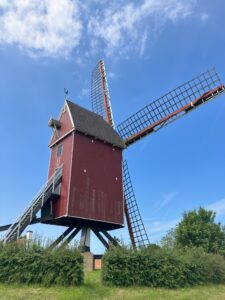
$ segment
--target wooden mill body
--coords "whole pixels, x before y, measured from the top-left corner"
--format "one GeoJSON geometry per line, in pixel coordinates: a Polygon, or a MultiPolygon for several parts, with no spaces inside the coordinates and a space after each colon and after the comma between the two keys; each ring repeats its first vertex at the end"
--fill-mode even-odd
{"type": "Polygon", "coordinates": [[[124,143],[117,133],[102,117],[66,100],[61,112],[58,120],[51,119],[49,124],[53,129],[53,134],[49,146],[51,150],[51,154],[48,177],[50,178],[56,169],[62,166],[63,170],[59,199],[52,200],[43,207],[41,212],[42,218],[46,219],[44,223],[67,226],[93,226],[98,229],[110,230],[123,227],[124,223],[124,205],[123,192],[122,169],[122,151],[125,147],[124,143]]]}

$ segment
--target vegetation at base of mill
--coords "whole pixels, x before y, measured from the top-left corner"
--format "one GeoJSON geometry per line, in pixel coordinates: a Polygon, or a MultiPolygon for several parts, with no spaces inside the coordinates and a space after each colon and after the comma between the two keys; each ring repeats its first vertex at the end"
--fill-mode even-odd
{"type": "Polygon", "coordinates": [[[162,247],[173,249],[174,248],[186,248],[199,247],[203,248],[206,252],[211,253],[216,253],[225,256],[225,227],[218,223],[215,222],[216,213],[201,207],[197,210],[190,211],[184,213],[182,219],[175,228],[170,231],[162,240],[162,247]]]}
{"type": "Polygon", "coordinates": [[[225,228],[219,223],[215,222],[215,213],[200,207],[199,209],[184,213],[183,218],[180,223],[163,238],[161,247],[154,245],[136,251],[123,247],[111,248],[104,257],[103,270],[103,281],[105,284],[119,286],[130,286],[135,285],[155,287],[163,287],[172,288],[212,283],[220,284],[225,284],[225,228]]]}
{"type": "Polygon", "coordinates": [[[20,299],[33,300],[41,300],[45,299],[52,300],[120,300],[146,300],[148,299],[155,300],[220,300],[225,299],[225,285],[213,285],[190,287],[179,289],[173,289],[142,287],[135,286],[127,287],[115,287],[103,285],[101,281],[101,271],[89,271],[85,273],[84,285],[74,287],[72,286],[65,287],[61,286],[44,287],[39,285],[14,285],[0,284],[0,300],[16,300],[20,299]]]}
{"type": "MultiPolygon", "coordinates": [[[[103,258],[102,282],[105,288],[110,287],[124,287],[135,286],[165,288],[177,288],[208,284],[225,284],[225,261],[224,257],[225,241],[225,236],[224,227],[219,223],[215,223],[215,213],[201,208],[197,211],[184,213],[182,221],[163,239],[161,246],[153,244],[135,251],[125,246],[121,246],[115,247],[111,245],[103,258]]],[[[83,282],[83,258],[78,247],[63,247],[52,250],[39,241],[19,244],[0,245],[0,283],[9,284],[39,284],[43,286],[57,285],[60,286],[68,286],[81,285],[83,282]]]]}
{"type": "Polygon", "coordinates": [[[133,251],[124,247],[113,247],[104,255],[102,278],[104,284],[115,286],[142,286],[157,287],[174,288],[197,285],[212,283],[223,284],[225,283],[225,261],[223,257],[217,254],[211,254],[207,253],[202,249],[198,249],[174,250],[145,248],[135,251],[133,251]]]}
{"type": "Polygon", "coordinates": [[[0,248],[0,283],[39,284],[46,286],[49,286],[55,284],[66,286],[73,285],[80,285],[83,281],[83,258],[79,251],[75,248],[61,248],[54,250],[50,250],[36,243],[24,244],[26,245],[10,244],[0,248]]]}

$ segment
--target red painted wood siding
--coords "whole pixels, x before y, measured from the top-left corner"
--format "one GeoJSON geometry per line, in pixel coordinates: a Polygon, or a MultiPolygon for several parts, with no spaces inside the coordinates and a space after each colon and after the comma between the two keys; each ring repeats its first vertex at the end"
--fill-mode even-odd
{"type": "MultiPolygon", "coordinates": [[[[73,146],[73,140],[74,133],[72,133],[60,141],[51,148],[51,153],[49,171],[48,178],[51,177],[57,167],[63,165],[62,181],[61,190],[61,195],[59,199],[53,201],[53,213],[56,218],[67,214],[68,203],[68,199],[70,184],[69,186],[70,181],[71,167],[72,162],[73,146]],[[62,144],[62,153],[60,157],[57,157],[57,149],[59,144],[62,144]]],[[[59,120],[61,123],[61,127],[59,131],[61,137],[62,136],[67,133],[72,129],[72,124],[67,109],[61,116],[59,120]]]]}
{"type": "Polygon", "coordinates": [[[67,133],[71,131],[73,127],[70,117],[67,107],[67,105],[66,104],[63,110],[62,108],[62,112],[60,116],[59,121],[61,124],[61,128],[57,131],[58,135],[55,134],[55,135],[51,137],[50,145],[56,141],[58,139],[63,136],[67,133]]]}
{"type": "Polygon", "coordinates": [[[123,209],[122,167],[122,153],[121,149],[115,148],[110,145],[83,135],[76,133],[74,137],[74,150],[72,168],[69,207],[68,215],[72,216],[119,224],[123,224],[123,218],[124,214],[123,209]]]}
{"type": "MultiPolygon", "coordinates": [[[[63,173],[61,190],[61,194],[60,198],[52,202],[53,208],[53,213],[55,218],[59,218],[68,215],[68,216],[124,225],[124,218],[123,195],[122,178],[122,150],[98,140],[95,140],[90,137],[79,133],[72,132],[61,140],[59,139],[55,145],[51,147],[51,153],[48,178],[52,175],[57,167],[63,165],[63,173]],[[57,157],[57,149],[59,144],[62,144],[62,153],[60,157],[57,157]]],[[[60,138],[70,131],[73,127],[67,110],[60,115],[61,128],[59,131],[60,138]]]]}

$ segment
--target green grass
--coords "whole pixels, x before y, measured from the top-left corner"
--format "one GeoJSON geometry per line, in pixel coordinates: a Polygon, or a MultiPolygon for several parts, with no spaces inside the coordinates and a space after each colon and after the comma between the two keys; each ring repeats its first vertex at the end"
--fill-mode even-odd
{"type": "Polygon", "coordinates": [[[97,300],[95,299],[115,300],[119,299],[124,300],[132,299],[137,300],[190,300],[225,300],[225,285],[214,285],[180,289],[175,290],[159,289],[139,287],[125,288],[115,288],[103,286],[101,283],[101,274],[99,271],[85,272],[85,282],[83,286],[77,287],[62,287],[56,286],[48,288],[37,286],[8,285],[0,284],[0,300],[9,300],[13,299],[22,300],[59,300],[97,300]]]}

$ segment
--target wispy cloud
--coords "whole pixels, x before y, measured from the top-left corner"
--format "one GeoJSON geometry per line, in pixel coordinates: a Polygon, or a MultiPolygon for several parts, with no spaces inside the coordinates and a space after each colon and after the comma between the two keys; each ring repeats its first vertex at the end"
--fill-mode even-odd
{"type": "Polygon", "coordinates": [[[221,216],[225,215],[225,198],[223,199],[222,199],[213,203],[209,204],[211,205],[206,206],[206,209],[211,210],[215,212],[216,212],[217,216],[221,216]]]}
{"type": "Polygon", "coordinates": [[[173,219],[175,220],[165,221],[167,222],[159,221],[155,221],[146,225],[147,229],[150,233],[157,233],[166,232],[173,228],[178,224],[179,220],[180,219],[173,219]]]}
{"type": "Polygon", "coordinates": [[[78,98],[82,98],[90,94],[90,89],[88,88],[82,88],[78,96],[78,98]]]}
{"type": "Polygon", "coordinates": [[[159,242],[163,236],[164,236],[173,228],[179,223],[180,219],[172,219],[174,220],[164,221],[152,221],[148,222],[147,220],[143,221],[145,222],[145,225],[146,231],[152,243],[153,242],[159,242]]]}
{"type": "Polygon", "coordinates": [[[81,37],[82,25],[79,14],[79,7],[76,1],[64,0],[42,0],[38,1],[34,0],[12,0],[10,1],[0,0],[0,44],[16,45],[23,50],[33,56],[68,56],[71,51],[79,45],[81,37]]]}
{"type": "Polygon", "coordinates": [[[88,30],[91,36],[101,40],[104,44],[108,55],[112,54],[116,51],[122,53],[126,53],[129,48],[135,48],[139,45],[139,51],[142,56],[143,54],[147,37],[151,36],[151,32],[149,28],[160,28],[168,22],[176,22],[177,20],[185,18],[191,14],[192,14],[193,6],[195,1],[189,0],[190,1],[176,0],[164,0],[160,1],[156,0],[145,0],[139,5],[133,2],[129,2],[125,4],[120,3],[123,1],[118,1],[116,6],[114,3],[109,6],[90,18],[88,25],[88,30]],[[148,24],[148,29],[146,28],[146,24],[148,24]]]}
{"type": "Polygon", "coordinates": [[[113,79],[117,77],[116,73],[112,72],[108,72],[107,75],[107,77],[113,79]]]}
{"type": "Polygon", "coordinates": [[[146,48],[147,38],[148,38],[148,34],[147,30],[145,30],[140,39],[139,46],[138,44],[139,52],[140,56],[143,56],[145,52],[146,48]]]}
{"type": "Polygon", "coordinates": [[[176,192],[172,192],[168,193],[164,195],[163,194],[163,199],[161,203],[159,205],[159,209],[163,208],[164,207],[168,204],[173,200],[175,199],[175,197],[179,194],[176,192]]]}
{"type": "Polygon", "coordinates": [[[209,18],[209,15],[208,14],[204,12],[204,14],[203,12],[200,16],[200,18],[202,22],[206,22],[209,18]]]}
{"type": "MultiPolygon", "coordinates": [[[[143,218],[146,230],[152,242],[158,242],[170,229],[175,228],[176,225],[181,221],[182,217],[178,218],[164,221],[162,220],[157,220],[150,218],[143,218]]],[[[224,216],[225,214],[225,198],[218,201],[212,203],[204,207],[208,210],[211,210],[215,212],[216,212],[217,216],[224,216]]]]}
{"type": "MultiPolygon", "coordinates": [[[[105,1],[91,1],[83,2],[80,0],[39,0],[14,0],[8,1],[4,0],[0,0],[0,45],[15,45],[25,52],[32,56],[63,57],[67,57],[76,50],[82,56],[88,57],[99,52],[117,57],[130,51],[134,51],[141,56],[145,53],[148,41],[153,40],[156,35],[170,23],[174,23],[193,14],[196,0],[144,0],[136,1],[132,0],[128,1],[121,0],[105,1]]],[[[208,17],[205,12],[201,17],[202,22],[208,17]]]]}

